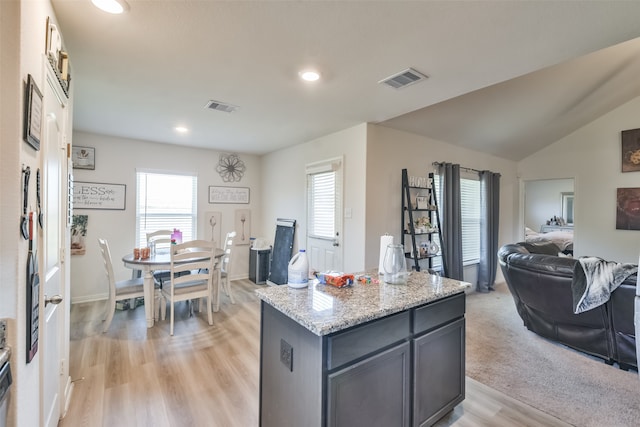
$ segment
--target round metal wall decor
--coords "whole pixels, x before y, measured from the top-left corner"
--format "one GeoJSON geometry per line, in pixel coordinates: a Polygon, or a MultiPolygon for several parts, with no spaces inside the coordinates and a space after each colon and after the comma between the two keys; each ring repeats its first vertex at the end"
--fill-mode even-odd
{"type": "Polygon", "coordinates": [[[235,154],[221,154],[219,160],[216,170],[222,178],[224,182],[240,182],[246,169],[244,162],[235,154]]]}

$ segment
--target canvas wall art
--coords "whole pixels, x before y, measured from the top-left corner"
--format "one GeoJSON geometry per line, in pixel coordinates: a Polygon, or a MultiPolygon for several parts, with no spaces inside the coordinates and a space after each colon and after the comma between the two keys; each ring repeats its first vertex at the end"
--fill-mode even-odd
{"type": "Polygon", "coordinates": [[[617,188],[617,202],[616,225],[616,229],[625,230],[640,230],[640,187],[634,188],[617,188]]]}

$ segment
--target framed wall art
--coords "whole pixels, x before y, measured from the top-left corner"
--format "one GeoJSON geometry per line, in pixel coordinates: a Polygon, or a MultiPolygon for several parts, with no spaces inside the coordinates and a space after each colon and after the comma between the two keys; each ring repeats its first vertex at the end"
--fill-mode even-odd
{"type": "Polygon", "coordinates": [[[235,226],[236,236],[234,240],[234,245],[247,245],[250,243],[251,229],[251,217],[249,209],[239,209],[235,211],[235,220],[234,222],[235,226]]]}
{"type": "Polygon", "coordinates": [[[73,191],[73,205],[74,209],[94,209],[117,210],[124,210],[126,198],[126,185],[122,184],[97,183],[93,182],[81,182],[75,181],[73,191]]]}
{"type": "Polygon", "coordinates": [[[93,147],[73,146],[72,149],[72,163],[74,169],[80,169],[95,170],[95,150],[93,147]]]}
{"type": "Polygon", "coordinates": [[[42,119],[43,97],[32,76],[29,73],[27,80],[25,95],[24,122],[24,127],[23,136],[24,140],[36,150],[40,150],[40,146],[42,127],[42,119]]]}
{"type": "Polygon", "coordinates": [[[86,239],[88,219],[88,215],[73,215],[73,220],[71,230],[71,255],[84,255],[86,251],[86,239]]]}
{"type": "Polygon", "coordinates": [[[216,244],[216,247],[221,247],[221,236],[222,216],[222,212],[206,212],[204,226],[207,231],[206,236],[208,238],[216,244]]]}
{"type": "Polygon", "coordinates": [[[216,203],[239,204],[249,204],[249,189],[248,187],[237,187],[215,186],[209,186],[209,203],[213,204],[216,203]]]}
{"type": "Polygon", "coordinates": [[[632,129],[630,130],[625,130],[621,132],[622,150],[622,172],[640,171],[640,129],[632,129]]]}
{"type": "Polygon", "coordinates": [[[640,230],[640,190],[639,186],[634,188],[618,188],[617,191],[616,229],[623,230],[640,230]]]}

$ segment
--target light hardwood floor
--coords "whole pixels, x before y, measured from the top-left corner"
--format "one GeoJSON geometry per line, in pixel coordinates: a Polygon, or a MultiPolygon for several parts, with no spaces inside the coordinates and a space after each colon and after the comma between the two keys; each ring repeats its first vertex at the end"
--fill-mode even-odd
{"type": "MultiPolygon", "coordinates": [[[[71,311],[70,373],[75,386],[68,412],[58,425],[62,427],[93,426],[161,426],[252,427],[258,425],[259,356],[259,301],[252,292],[257,286],[246,279],[232,282],[236,304],[232,305],[223,295],[220,311],[214,314],[214,326],[208,326],[205,313],[196,312],[191,318],[185,303],[177,305],[174,337],[169,336],[169,321],[160,321],[151,329],[146,328],[144,308],[116,312],[109,331],[103,334],[101,329],[105,302],[74,304],[71,311]]],[[[441,420],[436,426],[569,426],[563,422],[468,378],[465,401],[441,420]]]]}

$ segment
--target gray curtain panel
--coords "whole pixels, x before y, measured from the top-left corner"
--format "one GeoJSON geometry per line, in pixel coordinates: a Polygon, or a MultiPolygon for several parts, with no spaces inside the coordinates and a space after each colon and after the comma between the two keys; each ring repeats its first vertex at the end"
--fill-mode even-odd
{"type": "Polygon", "coordinates": [[[442,264],[446,266],[444,276],[450,278],[463,281],[462,243],[461,222],[460,174],[460,164],[442,163],[438,165],[438,173],[441,177],[442,195],[440,202],[442,217],[441,231],[444,245],[442,249],[443,256],[446,261],[442,264]]]}
{"type": "Polygon", "coordinates": [[[477,292],[488,292],[494,290],[493,286],[495,280],[498,261],[497,257],[498,245],[499,215],[500,174],[489,171],[482,171],[479,173],[480,181],[480,198],[481,208],[480,231],[480,259],[478,273],[477,292]]]}

